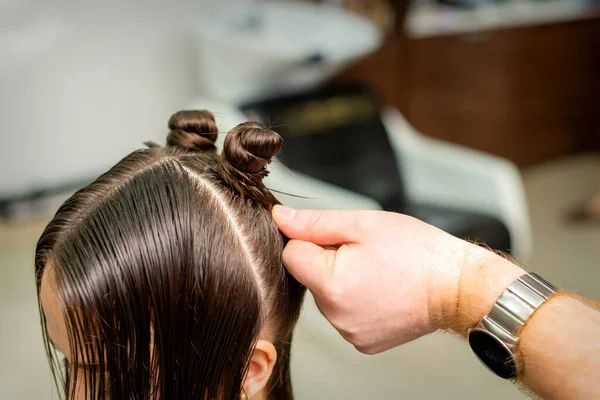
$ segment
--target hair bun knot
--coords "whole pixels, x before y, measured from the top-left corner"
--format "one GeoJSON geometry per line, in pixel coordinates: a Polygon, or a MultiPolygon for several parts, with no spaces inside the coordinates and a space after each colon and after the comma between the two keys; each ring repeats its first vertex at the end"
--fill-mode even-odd
{"type": "Polygon", "coordinates": [[[265,186],[262,181],[268,174],[267,166],[275,155],[281,150],[283,143],[281,136],[277,133],[256,122],[245,122],[233,128],[226,136],[219,163],[219,172],[224,181],[244,197],[249,197],[268,207],[272,206],[274,198],[265,186]]]}
{"type": "Polygon", "coordinates": [[[214,144],[217,138],[218,131],[215,122],[213,114],[206,110],[184,110],[173,114],[169,120],[168,125],[170,132],[167,137],[167,145],[184,148],[193,151],[200,151],[215,150],[216,148],[214,144]]]}

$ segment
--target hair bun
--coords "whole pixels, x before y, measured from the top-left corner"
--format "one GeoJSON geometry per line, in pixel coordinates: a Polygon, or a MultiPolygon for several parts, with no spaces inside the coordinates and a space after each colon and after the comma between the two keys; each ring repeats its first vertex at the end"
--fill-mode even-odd
{"type": "Polygon", "coordinates": [[[216,150],[215,143],[218,131],[215,122],[213,114],[206,110],[184,110],[173,114],[169,120],[168,125],[170,132],[167,137],[167,145],[181,147],[190,150],[197,151],[216,150]]]}
{"type": "Polygon", "coordinates": [[[245,122],[233,128],[226,136],[219,164],[219,172],[224,181],[232,187],[242,196],[252,198],[268,208],[273,205],[274,198],[261,181],[268,175],[267,166],[275,155],[281,150],[284,141],[279,134],[256,122],[245,122]]]}

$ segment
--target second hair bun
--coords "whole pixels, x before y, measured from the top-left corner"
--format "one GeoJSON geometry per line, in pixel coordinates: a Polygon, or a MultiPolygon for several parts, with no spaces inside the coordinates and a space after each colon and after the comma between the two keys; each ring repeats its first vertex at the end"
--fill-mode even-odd
{"type": "Polygon", "coordinates": [[[257,122],[245,122],[233,128],[226,136],[219,163],[219,172],[225,181],[243,196],[250,197],[263,203],[271,203],[271,195],[262,182],[263,178],[268,175],[267,166],[275,155],[280,151],[283,145],[283,140],[280,135],[257,122]]]}

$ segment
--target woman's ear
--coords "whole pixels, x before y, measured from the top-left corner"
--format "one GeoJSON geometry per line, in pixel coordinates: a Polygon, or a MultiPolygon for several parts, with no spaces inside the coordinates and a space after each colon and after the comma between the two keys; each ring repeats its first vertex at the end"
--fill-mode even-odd
{"type": "Polygon", "coordinates": [[[248,399],[251,399],[258,395],[266,387],[274,367],[277,357],[277,353],[275,348],[271,342],[264,340],[259,340],[257,343],[252,356],[244,384],[244,389],[248,399]]]}

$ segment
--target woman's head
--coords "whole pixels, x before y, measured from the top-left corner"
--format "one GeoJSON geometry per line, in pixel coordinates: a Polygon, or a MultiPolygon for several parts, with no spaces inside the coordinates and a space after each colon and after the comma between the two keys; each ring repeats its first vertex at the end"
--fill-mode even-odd
{"type": "Polygon", "coordinates": [[[43,331],[55,375],[63,376],[68,398],[147,399],[236,399],[243,393],[254,395],[268,393],[275,398],[291,398],[289,375],[289,351],[292,331],[300,310],[304,288],[284,270],[281,258],[284,242],[270,216],[270,209],[277,201],[262,183],[267,165],[282,146],[281,136],[256,123],[242,123],[228,133],[221,156],[217,155],[215,145],[217,130],[212,114],[206,111],[182,111],[170,117],[167,144],[133,152],[91,184],[78,191],[62,205],[41,236],[36,249],[36,275],[43,331]],[[66,355],[66,368],[57,365],[56,348],[66,355]]]}

